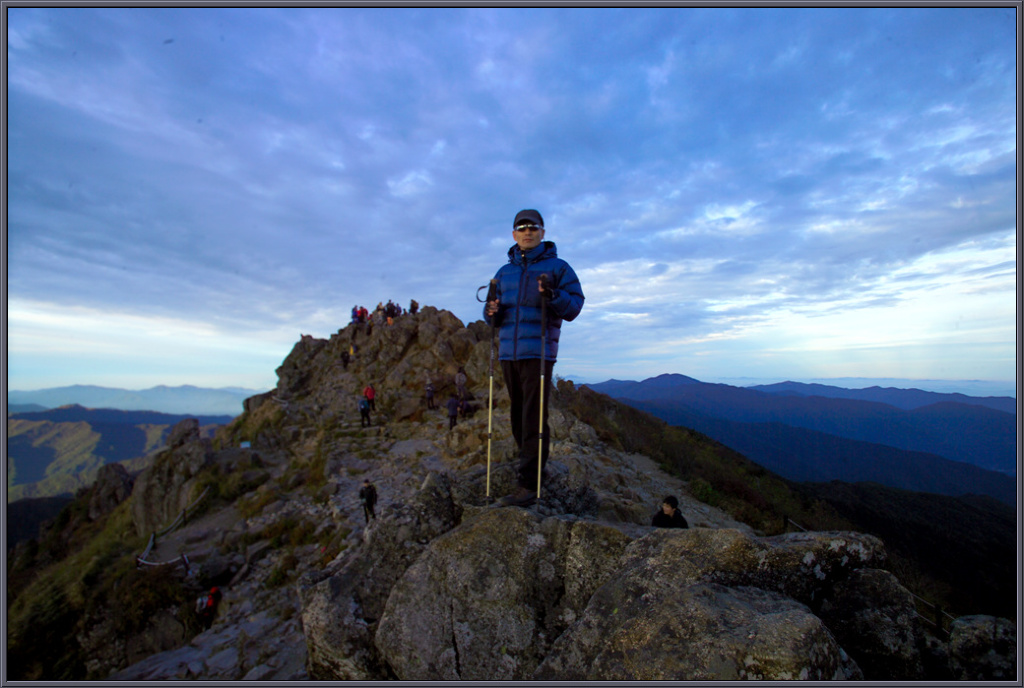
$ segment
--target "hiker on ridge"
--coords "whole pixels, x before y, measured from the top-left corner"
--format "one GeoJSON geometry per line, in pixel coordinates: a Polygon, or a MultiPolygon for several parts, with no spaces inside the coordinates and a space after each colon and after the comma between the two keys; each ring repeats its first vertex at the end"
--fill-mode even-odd
{"type": "Polygon", "coordinates": [[[449,397],[449,398],[446,404],[448,410],[449,426],[449,430],[453,429],[456,425],[459,412],[460,401],[453,395],[449,397]]]}
{"type": "Polygon", "coordinates": [[[371,407],[368,399],[365,396],[359,400],[358,405],[360,413],[361,427],[368,427],[372,425],[370,417],[370,413],[371,407]]]}
{"type": "Polygon", "coordinates": [[[197,616],[200,623],[204,629],[208,629],[212,624],[222,597],[222,593],[219,587],[215,586],[210,589],[209,593],[203,594],[197,599],[196,608],[197,616]]]}
{"type": "Polygon", "coordinates": [[[368,400],[371,410],[375,411],[375,390],[372,384],[369,384],[364,388],[363,393],[364,397],[368,400]]]}
{"type": "Polygon", "coordinates": [[[499,329],[499,359],[511,402],[511,424],[519,455],[517,490],[499,500],[502,505],[528,506],[536,501],[537,478],[548,458],[549,434],[547,424],[548,403],[543,404],[543,447],[538,458],[541,418],[541,358],[546,366],[543,372],[545,402],[550,398],[551,374],[557,355],[561,324],[575,319],[581,311],[585,298],[578,277],[567,262],[557,257],[555,243],[546,240],[543,220],[538,210],[521,210],[514,218],[512,235],[515,243],[508,251],[508,263],[497,270],[497,298],[485,304],[484,315],[487,323],[499,329]],[[545,302],[546,330],[542,339],[542,298],[545,302]],[[541,342],[545,341],[545,351],[541,351],[541,342]]]}
{"type": "Polygon", "coordinates": [[[368,478],[365,478],[362,487],[359,492],[359,498],[362,505],[367,525],[371,519],[375,519],[375,512],[374,508],[377,501],[377,493],[374,485],[370,482],[368,478]]]}
{"type": "Polygon", "coordinates": [[[425,391],[428,411],[436,408],[434,401],[435,388],[433,383],[428,376],[427,381],[425,387],[425,391]]]}
{"type": "Polygon", "coordinates": [[[678,499],[674,496],[667,496],[663,501],[662,508],[653,516],[651,525],[656,527],[667,528],[688,528],[688,524],[678,507],[678,499]]]}

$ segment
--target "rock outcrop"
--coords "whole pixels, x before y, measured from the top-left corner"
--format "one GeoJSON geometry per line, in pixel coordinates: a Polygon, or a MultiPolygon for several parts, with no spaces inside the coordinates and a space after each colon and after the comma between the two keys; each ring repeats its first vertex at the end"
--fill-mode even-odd
{"type": "Polygon", "coordinates": [[[167,448],[155,456],[151,465],[140,474],[134,484],[132,504],[133,522],[139,535],[148,535],[171,523],[198,495],[194,478],[204,466],[211,461],[213,452],[210,440],[200,437],[198,419],[185,419],[177,424],[170,430],[167,442],[167,448]]]}
{"type": "Polygon", "coordinates": [[[1008,681],[1017,679],[1017,648],[1016,627],[1010,620],[985,615],[959,617],[951,626],[949,646],[949,662],[954,678],[958,680],[981,681],[1008,681]]]}
{"type": "Polygon", "coordinates": [[[543,517],[526,509],[500,509],[466,506],[461,524],[417,549],[417,556],[399,577],[401,547],[389,534],[404,527],[389,520],[368,532],[368,544],[335,573],[308,586],[302,594],[311,678],[342,680],[541,680],[564,681],[622,680],[805,679],[857,678],[863,676],[813,609],[835,603],[835,589],[856,571],[869,570],[885,561],[882,545],[875,537],[851,533],[820,533],[761,538],[733,529],[661,530],[634,524],[602,522],[566,514],[543,517]],[[381,573],[374,573],[371,561],[382,562],[381,573]]]}
{"type": "Polygon", "coordinates": [[[88,517],[93,521],[110,512],[130,496],[134,485],[134,480],[123,465],[116,463],[106,464],[99,469],[96,480],[92,489],[88,509],[88,517]]]}
{"type": "Polygon", "coordinates": [[[508,398],[497,374],[492,461],[488,471],[486,412],[490,331],[481,321],[464,326],[452,314],[428,307],[389,326],[348,325],[326,340],[303,336],[279,367],[277,389],[246,401],[244,413],[218,437],[225,449],[216,453],[187,427],[175,428],[174,442],[137,481],[132,498],[136,529],[145,534],[165,525],[195,496],[194,475],[210,461],[242,476],[252,461],[236,449],[244,441],[260,454],[267,473],[242,499],[248,506],[244,517],[231,507],[209,514],[161,547],[194,554],[199,568],[225,577],[224,602],[211,628],[181,645],[111,674],[117,680],[180,679],[374,681],[500,680],[591,681],[787,679],[921,680],[938,664],[959,677],[1015,675],[1015,656],[1005,643],[1016,631],[1004,620],[963,621],[948,645],[924,632],[914,611],[912,596],[885,567],[884,544],[870,535],[848,532],[815,532],[768,537],[690,495],[687,483],[662,471],[650,458],[607,446],[597,429],[573,415],[559,399],[572,385],[561,381],[550,402],[552,447],[543,500],[529,509],[489,507],[487,498],[508,492],[514,483],[513,441],[507,427],[508,398]],[[443,410],[426,410],[422,390],[429,378],[443,399],[463,366],[479,410],[449,431],[443,410]],[[670,531],[651,528],[650,517],[667,494],[677,495],[690,530],[670,531]],[[366,524],[356,495],[363,477],[373,480],[380,495],[376,519],[366,524]],[[356,402],[367,383],[376,385],[378,407],[371,428],[360,428],[356,402]],[[311,542],[284,544],[280,523],[314,532],[311,542]],[[341,354],[354,345],[357,351],[346,367],[341,354]]]}

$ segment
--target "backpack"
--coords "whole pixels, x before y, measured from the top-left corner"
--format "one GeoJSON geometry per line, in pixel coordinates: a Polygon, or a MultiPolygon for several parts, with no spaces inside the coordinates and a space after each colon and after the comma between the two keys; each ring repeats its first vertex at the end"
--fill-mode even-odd
{"type": "Polygon", "coordinates": [[[204,613],[209,608],[213,606],[212,595],[204,594],[197,598],[195,611],[200,614],[204,613]]]}
{"type": "Polygon", "coordinates": [[[359,407],[360,411],[368,411],[370,407],[368,401],[364,398],[359,401],[359,407]]]}

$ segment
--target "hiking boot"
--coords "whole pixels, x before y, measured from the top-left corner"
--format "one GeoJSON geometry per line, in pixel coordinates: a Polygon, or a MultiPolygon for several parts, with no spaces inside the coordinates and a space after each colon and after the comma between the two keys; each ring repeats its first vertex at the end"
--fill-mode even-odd
{"type": "Polygon", "coordinates": [[[512,493],[504,497],[499,500],[499,506],[519,506],[524,507],[532,505],[536,502],[536,492],[527,488],[520,486],[512,493]]]}

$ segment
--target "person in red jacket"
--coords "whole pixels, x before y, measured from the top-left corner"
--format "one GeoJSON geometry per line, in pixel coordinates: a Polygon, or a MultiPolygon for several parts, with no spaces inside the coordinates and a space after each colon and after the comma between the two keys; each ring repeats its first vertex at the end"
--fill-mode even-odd
{"type": "Polygon", "coordinates": [[[363,393],[364,397],[369,401],[371,411],[375,411],[375,390],[372,384],[369,384],[364,388],[363,393]]]}

